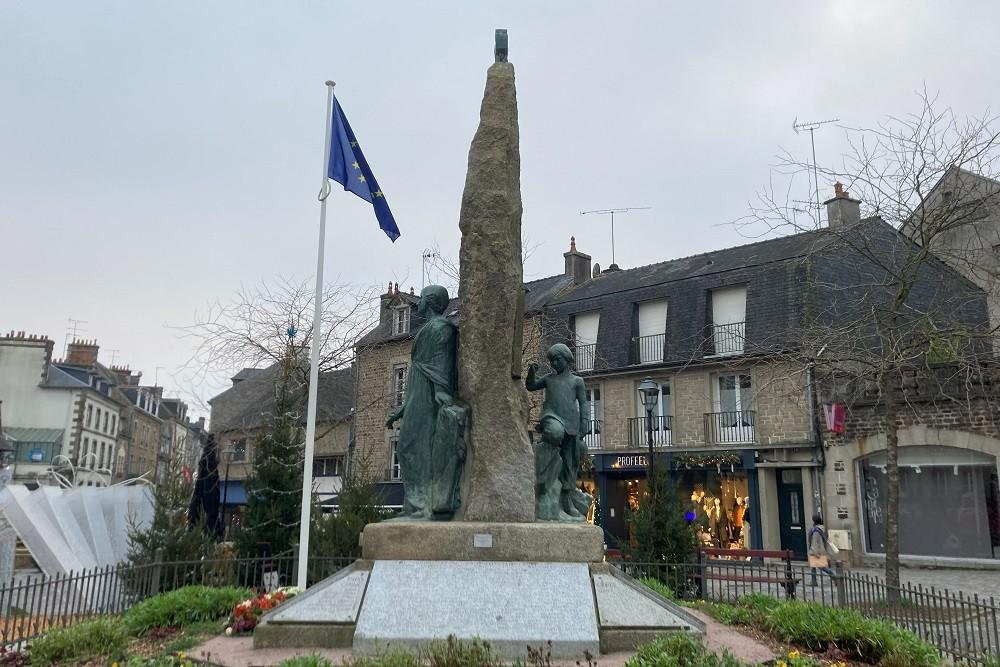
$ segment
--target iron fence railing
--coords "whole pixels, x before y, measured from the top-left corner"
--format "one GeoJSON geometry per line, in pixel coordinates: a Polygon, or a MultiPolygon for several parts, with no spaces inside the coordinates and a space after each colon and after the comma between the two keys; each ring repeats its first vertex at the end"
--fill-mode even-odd
{"type": "Polygon", "coordinates": [[[877,618],[909,630],[954,660],[981,663],[989,656],[1000,654],[1000,600],[978,594],[910,584],[892,588],[877,576],[851,573],[838,564],[832,575],[812,571],[808,565],[740,560],[706,559],[699,563],[670,564],[666,563],[641,563],[618,560],[613,564],[632,577],[651,577],[666,585],[682,599],[700,599],[717,602],[736,602],[740,597],[752,593],[816,603],[825,606],[852,609],[867,617],[877,618]]]}
{"type": "MultiPolygon", "coordinates": [[[[864,616],[881,619],[908,630],[937,647],[946,656],[957,662],[984,662],[987,656],[1000,655],[1000,599],[912,584],[891,588],[878,576],[853,574],[838,564],[832,575],[813,571],[803,563],[705,558],[696,563],[643,563],[617,559],[609,562],[634,578],[651,577],[668,586],[680,598],[732,603],[751,593],[816,603],[824,606],[853,609],[864,616]]],[[[109,567],[53,576],[17,574],[9,584],[0,588],[0,645],[17,649],[45,632],[95,616],[121,613],[154,594],[187,585],[238,586],[267,591],[297,582],[297,555],[291,550],[276,556],[171,562],[153,562],[136,566],[109,567]]],[[[351,557],[320,557],[308,559],[307,581],[312,585],[355,561],[351,557]]]]}
{"type": "Polygon", "coordinates": [[[705,342],[705,356],[743,354],[746,340],[745,331],[745,321],[723,324],[708,325],[708,335],[705,342]]]}
{"type": "MultiPolygon", "coordinates": [[[[264,590],[295,584],[297,580],[297,557],[292,551],[278,556],[170,562],[155,562],[134,566],[121,565],[50,576],[39,574],[19,574],[6,586],[0,587],[0,646],[17,649],[48,631],[99,615],[120,614],[148,597],[186,585],[235,586],[264,590]]],[[[354,558],[320,557],[308,559],[307,580],[310,584],[319,581],[353,562],[354,558]]]]}
{"type": "Polygon", "coordinates": [[[641,364],[656,363],[662,363],[665,358],[665,333],[641,336],[633,339],[635,345],[634,356],[635,363],[641,364]]]}
{"type": "Polygon", "coordinates": [[[628,419],[628,442],[630,448],[648,448],[649,426],[652,426],[652,436],[654,447],[671,446],[672,416],[653,416],[651,421],[646,417],[636,417],[628,419]]]}
{"type": "Polygon", "coordinates": [[[575,347],[575,369],[582,372],[594,370],[595,366],[596,352],[596,344],[577,344],[575,347]]]}
{"type": "Polygon", "coordinates": [[[750,410],[705,413],[705,425],[706,441],[711,444],[744,443],[751,443],[755,441],[755,412],[750,410]]]}

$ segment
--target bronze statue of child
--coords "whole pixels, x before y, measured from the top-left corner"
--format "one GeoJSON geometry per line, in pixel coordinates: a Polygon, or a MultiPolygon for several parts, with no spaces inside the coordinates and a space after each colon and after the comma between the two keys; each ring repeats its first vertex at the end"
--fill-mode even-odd
{"type": "Polygon", "coordinates": [[[557,343],[548,349],[547,358],[555,372],[536,379],[538,363],[529,363],[525,386],[530,391],[545,390],[541,420],[536,428],[542,436],[536,451],[537,499],[537,519],[553,521],[584,521],[592,498],[576,487],[581,459],[587,451],[582,438],[590,432],[590,410],[584,380],[570,371],[574,361],[573,353],[565,344],[557,343]]]}

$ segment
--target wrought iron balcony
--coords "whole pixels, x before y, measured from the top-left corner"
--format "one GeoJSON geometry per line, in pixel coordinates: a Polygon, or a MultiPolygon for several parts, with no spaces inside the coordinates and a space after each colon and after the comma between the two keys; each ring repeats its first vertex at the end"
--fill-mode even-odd
{"type": "Polygon", "coordinates": [[[705,414],[705,427],[706,439],[709,444],[749,443],[755,442],[755,411],[744,410],[710,413],[705,414]]]}
{"type": "Polygon", "coordinates": [[[665,333],[643,336],[633,339],[635,344],[634,358],[636,363],[641,364],[656,363],[660,363],[664,361],[665,353],[665,333]]]}
{"type": "Polygon", "coordinates": [[[706,341],[706,356],[717,356],[743,354],[745,345],[745,322],[735,322],[735,323],[711,325],[708,329],[709,334],[706,341]]]}
{"type": "MultiPolygon", "coordinates": [[[[648,447],[648,440],[650,423],[647,417],[637,417],[628,419],[628,440],[630,448],[641,448],[648,447]]],[[[672,446],[672,416],[654,416],[651,423],[652,429],[652,435],[654,447],[672,446]]]]}
{"type": "Polygon", "coordinates": [[[575,350],[575,367],[577,371],[589,371],[594,370],[596,354],[596,344],[587,344],[585,345],[576,345],[575,350]]]}
{"type": "Polygon", "coordinates": [[[583,436],[583,440],[589,450],[598,450],[602,449],[602,440],[601,436],[602,424],[602,420],[590,420],[590,433],[583,436]]]}

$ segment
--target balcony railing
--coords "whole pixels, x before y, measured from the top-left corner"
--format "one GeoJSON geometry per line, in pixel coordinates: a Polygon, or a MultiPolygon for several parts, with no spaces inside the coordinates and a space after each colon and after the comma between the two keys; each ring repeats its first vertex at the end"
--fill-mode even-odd
{"type": "Polygon", "coordinates": [[[586,344],[584,345],[577,345],[575,349],[575,367],[577,371],[589,371],[594,370],[596,353],[596,344],[586,344]]]}
{"type": "Polygon", "coordinates": [[[660,363],[664,361],[665,333],[637,337],[634,339],[635,345],[635,362],[641,364],[656,363],[660,363]]]}
{"type": "Polygon", "coordinates": [[[590,433],[583,436],[583,440],[589,450],[600,450],[602,446],[601,429],[602,431],[602,420],[590,420],[590,433]]]}
{"type": "Polygon", "coordinates": [[[755,441],[755,411],[744,410],[746,411],[732,411],[711,413],[705,414],[705,431],[708,444],[751,443],[755,441]]]}
{"type": "MultiPolygon", "coordinates": [[[[628,438],[630,448],[639,448],[648,447],[648,429],[650,424],[647,417],[637,417],[628,419],[628,438]]],[[[670,446],[672,442],[672,416],[653,416],[651,424],[654,447],[670,446]]]]}
{"type": "Polygon", "coordinates": [[[706,356],[743,354],[745,344],[745,322],[735,322],[727,324],[714,324],[709,327],[709,334],[706,344],[706,356]]]}

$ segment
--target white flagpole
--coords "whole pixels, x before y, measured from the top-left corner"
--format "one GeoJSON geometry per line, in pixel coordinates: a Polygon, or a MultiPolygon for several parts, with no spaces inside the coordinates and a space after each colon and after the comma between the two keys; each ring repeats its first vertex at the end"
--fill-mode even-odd
{"type": "Polygon", "coordinates": [[[319,197],[321,203],[320,214],[313,328],[311,344],[311,354],[306,427],[299,543],[297,586],[302,589],[307,588],[307,568],[308,564],[313,473],[313,460],[315,445],[316,419],[320,349],[322,340],[321,335],[322,301],[327,200],[331,190],[328,177],[328,169],[331,146],[332,116],[335,81],[326,81],[328,92],[326,112],[326,127],[322,176],[322,184],[319,197]]]}

